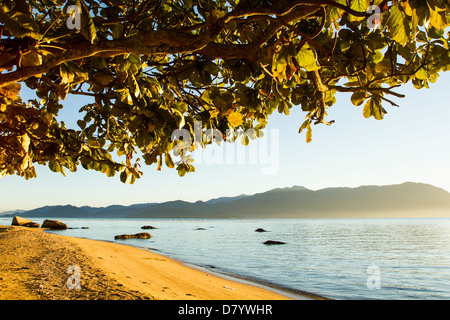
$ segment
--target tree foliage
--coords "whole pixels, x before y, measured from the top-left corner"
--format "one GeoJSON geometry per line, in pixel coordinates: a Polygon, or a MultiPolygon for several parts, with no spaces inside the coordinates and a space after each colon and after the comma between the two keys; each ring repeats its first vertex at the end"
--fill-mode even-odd
{"type": "Polygon", "coordinates": [[[450,68],[449,35],[445,29],[449,24],[450,2],[446,0],[373,1],[365,0],[125,0],[2,0],[0,7],[1,36],[0,53],[0,176],[17,174],[28,179],[36,176],[34,164],[48,165],[54,172],[76,171],[78,166],[103,172],[109,177],[119,173],[122,182],[132,183],[143,174],[139,170],[139,158],[148,165],[155,164],[160,171],[163,165],[176,169],[181,176],[195,170],[187,154],[198,147],[204,147],[209,141],[194,141],[180,152],[183,161],[175,161],[170,154],[184,141],[172,141],[172,133],[178,129],[186,129],[194,135],[196,121],[201,122],[202,130],[217,129],[224,133],[229,129],[255,130],[256,134],[266,126],[269,115],[275,112],[288,114],[291,108],[299,106],[305,113],[305,121],[299,124],[300,132],[306,130],[306,141],[312,141],[312,125],[333,123],[327,117],[327,111],[336,101],[336,92],[346,92],[354,105],[361,106],[363,117],[381,119],[386,113],[385,104],[395,105],[390,96],[402,97],[394,89],[410,81],[418,89],[436,81],[439,72],[450,68]],[[92,102],[80,108],[79,128],[70,128],[56,119],[64,101],[76,95],[91,96],[92,102]],[[37,98],[24,102],[19,92],[24,86],[33,91],[37,98]],[[71,16],[71,5],[79,9],[71,16]]]}

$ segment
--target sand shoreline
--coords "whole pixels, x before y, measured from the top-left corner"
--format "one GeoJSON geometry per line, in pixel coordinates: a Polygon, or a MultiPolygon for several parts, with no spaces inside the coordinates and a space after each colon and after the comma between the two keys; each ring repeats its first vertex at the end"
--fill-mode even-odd
{"type": "Polygon", "coordinates": [[[159,300],[308,300],[321,298],[311,295],[287,291],[282,288],[270,287],[264,284],[211,271],[197,266],[193,266],[146,249],[112,242],[72,237],[44,232],[40,229],[11,226],[0,226],[0,300],[159,300]],[[76,279],[80,279],[79,287],[76,286],[76,279]]]}

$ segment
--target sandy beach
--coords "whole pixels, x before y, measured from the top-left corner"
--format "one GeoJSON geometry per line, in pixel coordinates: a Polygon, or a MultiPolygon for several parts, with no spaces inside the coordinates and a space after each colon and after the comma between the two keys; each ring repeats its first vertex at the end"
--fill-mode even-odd
{"type": "MultiPolygon", "coordinates": [[[[179,261],[146,250],[123,244],[57,235],[43,232],[41,228],[30,228],[15,226],[0,226],[0,300],[140,300],[144,299],[151,300],[281,300],[292,299],[292,295],[262,287],[258,285],[228,278],[200,269],[188,266],[179,261]],[[78,284],[77,279],[81,280],[78,284]]],[[[296,295],[295,299],[313,299],[313,297],[296,295]]]]}

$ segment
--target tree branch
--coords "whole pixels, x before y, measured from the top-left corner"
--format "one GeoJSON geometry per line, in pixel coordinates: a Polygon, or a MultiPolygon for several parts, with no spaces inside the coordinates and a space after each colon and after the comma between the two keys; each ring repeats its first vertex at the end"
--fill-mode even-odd
{"type": "Polygon", "coordinates": [[[259,50],[259,47],[270,39],[276,31],[286,23],[309,15],[316,11],[318,7],[309,5],[296,8],[305,1],[297,1],[282,10],[263,10],[256,12],[248,10],[242,10],[237,7],[231,12],[212,24],[207,25],[201,34],[195,35],[174,29],[168,30],[157,30],[127,38],[111,40],[104,40],[98,43],[92,44],[84,39],[78,42],[71,40],[63,44],[57,44],[61,49],[65,50],[43,64],[38,66],[19,68],[11,73],[0,74],[0,87],[19,81],[22,81],[32,76],[45,73],[51,69],[65,62],[87,58],[94,56],[105,56],[110,57],[122,54],[133,53],[150,55],[159,54],[172,54],[197,53],[223,59],[236,58],[243,58],[263,62],[270,56],[270,52],[259,50]],[[284,17],[283,21],[275,21],[262,36],[249,45],[238,45],[220,44],[212,41],[222,29],[225,23],[236,18],[254,15],[277,14],[284,17]]]}
{"type": "Polygon", "coordinates": [[[341,92],[351,92],[364,91],[373,92],[380,91],[400,98],[404,98],[405,96],[404,94],[400,94],[390,90],[393,88],[399,87],[399,85],[398,85],[387,88],[383,88],[379,87],[380,88],[366,87],[365,86],[359,87],[351,87],[333,86],[329,86],[327,87],[331,90],[335,90],[341,92]]]}

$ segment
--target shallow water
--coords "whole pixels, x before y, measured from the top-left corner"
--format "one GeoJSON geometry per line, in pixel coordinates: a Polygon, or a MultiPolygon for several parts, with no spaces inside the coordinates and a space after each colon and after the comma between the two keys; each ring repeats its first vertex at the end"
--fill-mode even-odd
{"type": "MultiPolygon", "coordinates": [[[[176,259],[200,266],[213,267],[212,271],[216,271],[239,275],[298,290],[310,292],[332,299],[450,299],[450,219],[284,219],[244,220],[118,219],[84,219],[60,218],[72,228],[90,227],[88,229],[71,229],[53,232],[66,235],[117,242],[149,248],[176,259]],[[152,239],[113,240],[116,234],[147,232],[152,234],[152,239]],[[264,245],[266,239],[287,242],[282,245],[264,245]],[[151,230],[141,230],[143,225],[151,225],[158,228],[151,230]],[[269,232],[254,232],[258,228],[263,228],[269,232]],[[202,227],[206,230],[195,230],[202,227]]],[[[13,218],[0,218],[0,224],[10,224],[13,218]]],[[[43,219],[31,219],[41,224],[43,219]]]]}

